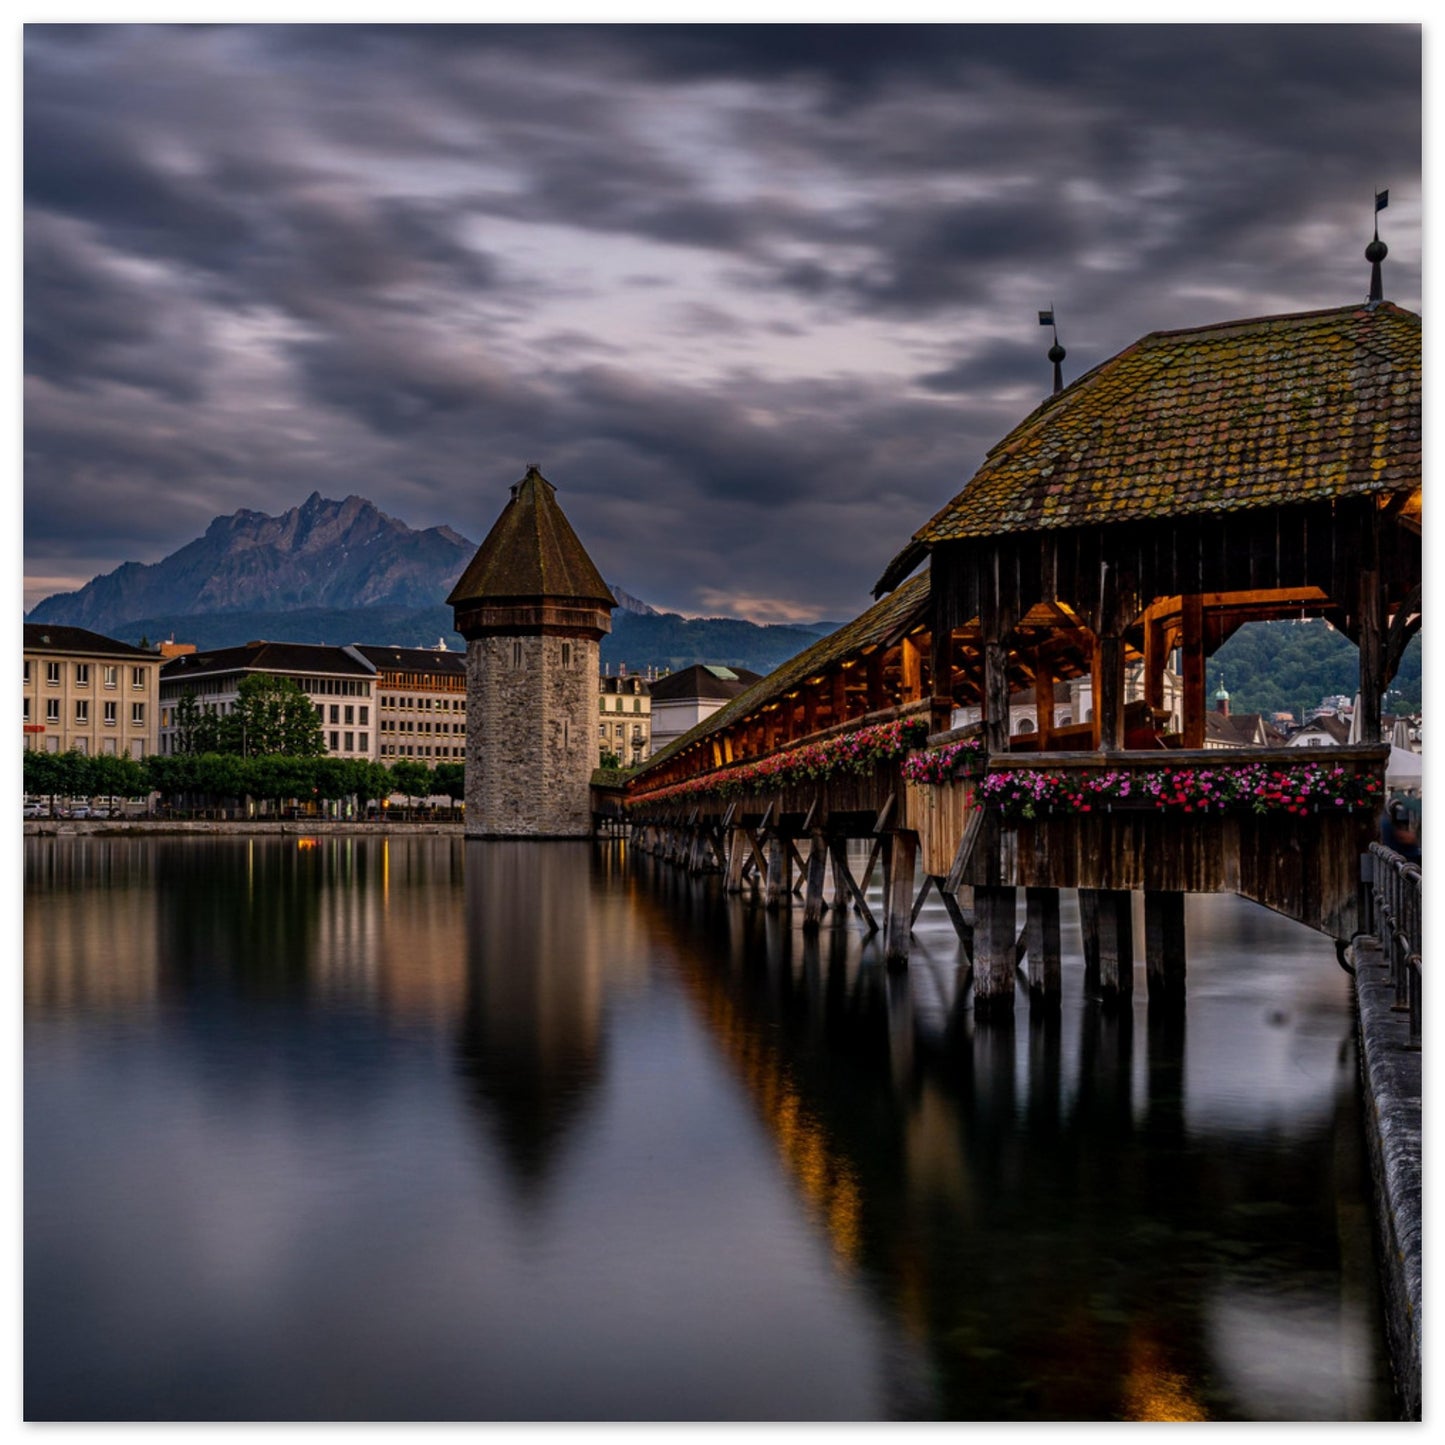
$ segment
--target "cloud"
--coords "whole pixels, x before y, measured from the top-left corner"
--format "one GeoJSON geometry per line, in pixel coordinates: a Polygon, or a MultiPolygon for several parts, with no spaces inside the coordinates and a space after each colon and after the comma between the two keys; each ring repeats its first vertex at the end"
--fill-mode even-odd
{"type": "Polygon", "coordinates": [[[1072,378],[1150,330],[1363,298],[1372,187],[1389,183],[1387,294],[1419,305],[1420,31],[1412,26],[476,26],[39,26],[25,32],[26,568],[40,578],[160,558],[241,505],[279,513],[310,493],[364,495],[408,522],[483,534],[528,460],[540,460],[605,573],[647,600],[695,613],[716,595],[837,617],[862,604],[882,564],[1049,388],[1040,307],[1056,305],[1072,378]]]}

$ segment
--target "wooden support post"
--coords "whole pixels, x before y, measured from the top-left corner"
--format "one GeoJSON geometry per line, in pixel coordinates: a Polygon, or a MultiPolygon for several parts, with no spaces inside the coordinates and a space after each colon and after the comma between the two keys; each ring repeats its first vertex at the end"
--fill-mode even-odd
{"type": "Polygon", "coordinates": [[[1177,891],[1146,891],[1144,896],[1146,975],[1150,1005],[1182,1003],[1185,995],[1186,961],[1185,894],[1177,891]]]}
{"type": "Polygon", "coordinates": [[[1035,655],[1034,662],[1035,684],[1035,708],[1039,752],[1046,752],[1051,749],[1054,723],[1054,682],[1052,662],[1040,649],[1035,655]]]}
{"type": "Polygon", "coordinates": [[[1160,617],[1145,617],[1144,624],[1144,700],[1149,709],[1160,710],[1164,708],[1164,677],[1165,665],[1164,626],[1160,617]]]}
{"type": "Polygon", "coordinates": [[[1079,888],[1078,893],[1078,907],[1081,937],[1081,949],[1084,960],[1084,990],[1086,995],[1098,993],[1100,984],[1099,925],[1099,890],[1090,888],[1079,888]]]}
{"type": "Polygon", "coordinates": [[[939,895],[941,899],[963,947],[970,966],[973,960],[974,936],[974,928],[972,920],[964,914],[955,894],[939,884],[939,895]]]}
{"type": "Polygon", "coordinates": [[[797,896],[802,890],[806,881],[807,871],[807,864],[793,839],[788,837],[790,894],[797,896]],[[793,880],[791,870],[794,865],[797,869],[797,879],[793,880]]]}
{"type": "Polygon", "coordinates": [[[840,667],[831,676],[831,687],[832,713],[834,725],[847,719],[847,670],[840,667]]]}
{"type": "Polygon", "coordinates": [[[1026,888],[1026,923],[1030,994],[1056,1007],[1061,999],[1061,950],[1059,894],[1057,888],[1026,888]]]}
{"type": "Polygon", "coordinates": [[[1359,740],[1362,744],[1377,744],[1380,740],[1382,716],[1381,700],[1385,685],[1384,654],[1384,619],[1381,601],[1381,577],[1377,567],[1368,567],[1360,571],[1358,596],[1359,740]]]}
{"type": "Polygon", "coordinates": [[[984,642],[984,707],[983,711],[986,748],[990,754],[1008,752],[1011,727],[1007,667],[1007,647],[1001,640],[984,642]]]}
{"type": "Polygon", "coordinates": [[[827,859],[827,843],[822,830],[815,827],[810,834],[810,845],[806,869],[806,887],[804,901],[803,929],[805,933],[818,931],[825,906],[824,893],[827,859]]]}
{"type": "Polygon", "coordinates": [[[906,968],[910,947],[914,875],[918,848],[918,835],[910,830],[900,830],[890,835],[886,881],[884,933],[885,937],[884,960],[889,969],[906,968]]]}
{"type": "Polygon", "coordinates": [[[884,689],[884,671],[885,655],[883,649],[880,647],[866,658],[867,712],[875,712],[882,709],[886,704],[884,689]]]}
{"type": "Polygon", "coordinates": [[[878,924],[869,907],[863,892],[853,878],[846,857],[846,841],[841,838],[835,838],[829,843],[833,859],[835,874],[835,885],[841,879],[847,891],[852,897],[856,908],[870,933],[877,933],[878,924]]]}
{"type": "Polygon", "coordinates": [[[922,684],[922,659],[919,645],[912,636],[905,636],[900,644],[901,701],[906,704],[918,701],[923,697],[922,684]]]}
{"type": "Polygon", "coordinates": [[[1132,995],[1134,966],[1132,916],[1132,894],[1125,890],[1099,890],[1099,968],[1101,989],[1105,995],[1125,999],[1132,995]]]}
{"type": "Polygon", "coordinates": [[[1095,701],[1098,745],[1103,751],[1116,751],[1122,748],[1124,739],[1123,662],[1123,641],[1119,636],[1107,635],[1099,638],[1095,701]]]}
{"type": "Polygon", "coordinates": [[[1187,749],[1196,749],[1204,747],[1206,726],[1206,702],[1203,603],[1202,594],[1185,594],[1182,599],[1181,624],[1181,640],[1183,684],[1183,715],[1182,746],[1187,749]]]}
{"type": "Polygon", "coordinates": [[[974,1006],[976,1015],[998,1012],[1013,1012],[1016,981],[1016,890],[1011,887],[976,887],[974,891],[974,1006]]]}
{"type": "Polygon", "coordinates": [[[746,829],[735,824],[730,831],[730,844],[728,852],[728,866],[724,892],[734,895],[741,893],[743,872],[748,856],[746,829]]]}
{"type": "Polygon", "coordinates": [[[934,888],[936,881],[932,875],[925,875],[924,881],[912,906],[910,917],[910,929],[915,925],[930,892],[934,888]]]}
{"type": "Polygon", "coordinates": [[[776,829],[769,833],[766,843],[766,866],[765,907],[769,912],[778,910],[786,895],[785,871],[788,859],[786,841],[776,829]]]}

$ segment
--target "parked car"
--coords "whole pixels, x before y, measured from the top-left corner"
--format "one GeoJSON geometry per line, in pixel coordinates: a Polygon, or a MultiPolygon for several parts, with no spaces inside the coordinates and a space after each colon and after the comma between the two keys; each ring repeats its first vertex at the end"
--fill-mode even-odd
{"type": "Polygon", "coordinates": [[[94,816],[98,816],[97,812],[87,804],[80,804],[72,807],[69,816],[73,819],[88,819],[94,816]]]}
{"type": "Polygon", "coordinates": [[[25,802],[22,815],[26,818],[38,818],[46,815],[46,809],[44,805],[38,802],[25,802]]]}

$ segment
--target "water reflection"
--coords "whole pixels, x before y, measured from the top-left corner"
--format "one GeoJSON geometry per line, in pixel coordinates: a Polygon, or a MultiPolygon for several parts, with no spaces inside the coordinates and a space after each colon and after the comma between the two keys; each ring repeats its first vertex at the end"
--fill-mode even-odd
{"type": "Polygon", "coordinates": [[[1327,947],[1234,900],[1192,900],[1188,1015],[1104,1009],[1082,997],[1080,958],[1066,956],[1064,1009],[975,1028],[953,932],[939,910],[925,909],[909,973],[894,977],[841,910],[808,939],[794,921],[609,845],[261,840],[37,840],[26,848],[26,1389],[31,1418],[869,1419],[1355,1418],[1390,1415],[1359,1158],[1347,993],[1327,947]]]}

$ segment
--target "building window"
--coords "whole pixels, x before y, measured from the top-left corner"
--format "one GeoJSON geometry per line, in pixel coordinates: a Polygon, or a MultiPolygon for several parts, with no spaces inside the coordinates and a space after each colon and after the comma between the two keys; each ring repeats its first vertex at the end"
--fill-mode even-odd
{"type": "Polygon", "coordinates": [[[570,669],[572,665],[572,646],[570,642],[563,642],[561,647],[562,667],[565,669],[570,669]]]}
{"type": "Polygon", "coordinates": [[[606,723],[599,725],[599,741],[605,745],[608,735],[608,729],[606,723]]]}
{"type": "Polygon", "coordinates": [[[82,736],[74,739],[72,745],[75,752],[84,755],[88,754],[89,747],[87,738],[82,736]]]}
{"type": "Polygon", "coordinates": [[[142,689],[146,687],[146,669],[141,666],[133,666],[131,669],[131,684],[134,689],[142,689]]]}
{"type": "Polygon", "coordinates": [[[31,677],[31,664],[29,659],[24,659],[24,683],[29,684],[31,677]]]}
{"type": "Polygon", "coordinates": [[[344,709],[344,723],[348,725],[355,725],[355,709],[354,705],[346,705],[344,709]]]}
{"type": "Polygon", "coordinates": [[[133,726],[142,727],[145,725],[145,704],[140,702],[136,702],[132,704],[131,716],[131,722],[133,726]]]}
{"type": "Polygon", "coordinates": [[[114,727],[117,723],[117,704],[111,700],[106,700],[103,705],[103,724],[108,727],[114,727]]]}
{"type": "Polygon", "coordinates": [[[46,719],[47,723],[59,724],[60,720],[60,703],[59,699],[47,699],[46,706],[46,719]]]}
{"type": "Polygon", "coordinates": [[[142,759],[143,755],[143,742],[139,739],[133,739],[130,745],[130,754],[132,758],[138,761],[142,759]]]}
{"type": "Polygon", "coordinates": [[[329,736],[329,747],[332,752],[339,751],[339,733],[336,731],[330,731],[329,736]]]}
{"type": "Polygon", "coordinates": [[[349,752],[355,750],[354,741],[354,733],[348,731],[344,735],[344,750],[349,752]]]}
{"type": "Polygon", "coordinates": [[[104,665],[102,669],[103,681],[103,687],[114,690],[118,682],[118,667],[114,665],[104,665]]]}
{"type": "Polygon", "coordinates": [[[107,755],[114,756],[117,750],[116,745],[116,739],[113,737],[105,737],[102,741],[102,752],[107,755]]]}
{"type": "Polygon", "coordinates": [[[75,704],[75,721],[77,725],[88,725],[89,719],[89,707],[88,700],[77,700],[75,704]]]}
{"type": "Polygon", "coordinates": [[[24,722],[29,723],[31,716],[31,701],[29,697],[23,698],[24,708],[24,722]]]}
{"type": "Polygon", "coordinates": [[[360,732],[358,740],[358,746],[360,751],[365,752],[369,750],[369,736],[367,732],[360,732]]]}
{"type": "Polygon", "coordinates": [[[518,641],[514,641],[512,648],[512,664],[514,668],[520,668],[522,665],[522,644],[518,641]]]}
{"type": "Polygon", "coordinates": [[[48,753],[55,754],[59,753],[59,744],[60,740],[58,736],[52,734],[45,738],[45,749],[48,753]]]}
{"type": "Polygon", "coordinates": [[[46,664],[46,679],[48,684],[53,685],[58,685],[61,680],[61,663],[52,661],[46,664]]]}
{"type": "Polygon", "coordinates": [[[639,697],[634,699],[633,706],[633,712],[638,713],[642,711],[641,699],[639,697]]]}
{"type": "Polygon", "coordinates": [[[88,686],[90,682],[90,665],[87,663],[77,663],[75,666],[75,682],[76,686],[88,686]]]}
{"type": "Polygon", "coordinates": [[[358,722],[363,726],[367,726],[369,722],[369,707],[364,705],[359,708],[359,713],[358,722]]]}
{"type": "Polygon", "coordinates": [[[329,709],[330,713],[329,720],[332,725],[340,723],[340,705],[332,704],[329,709]]]}

